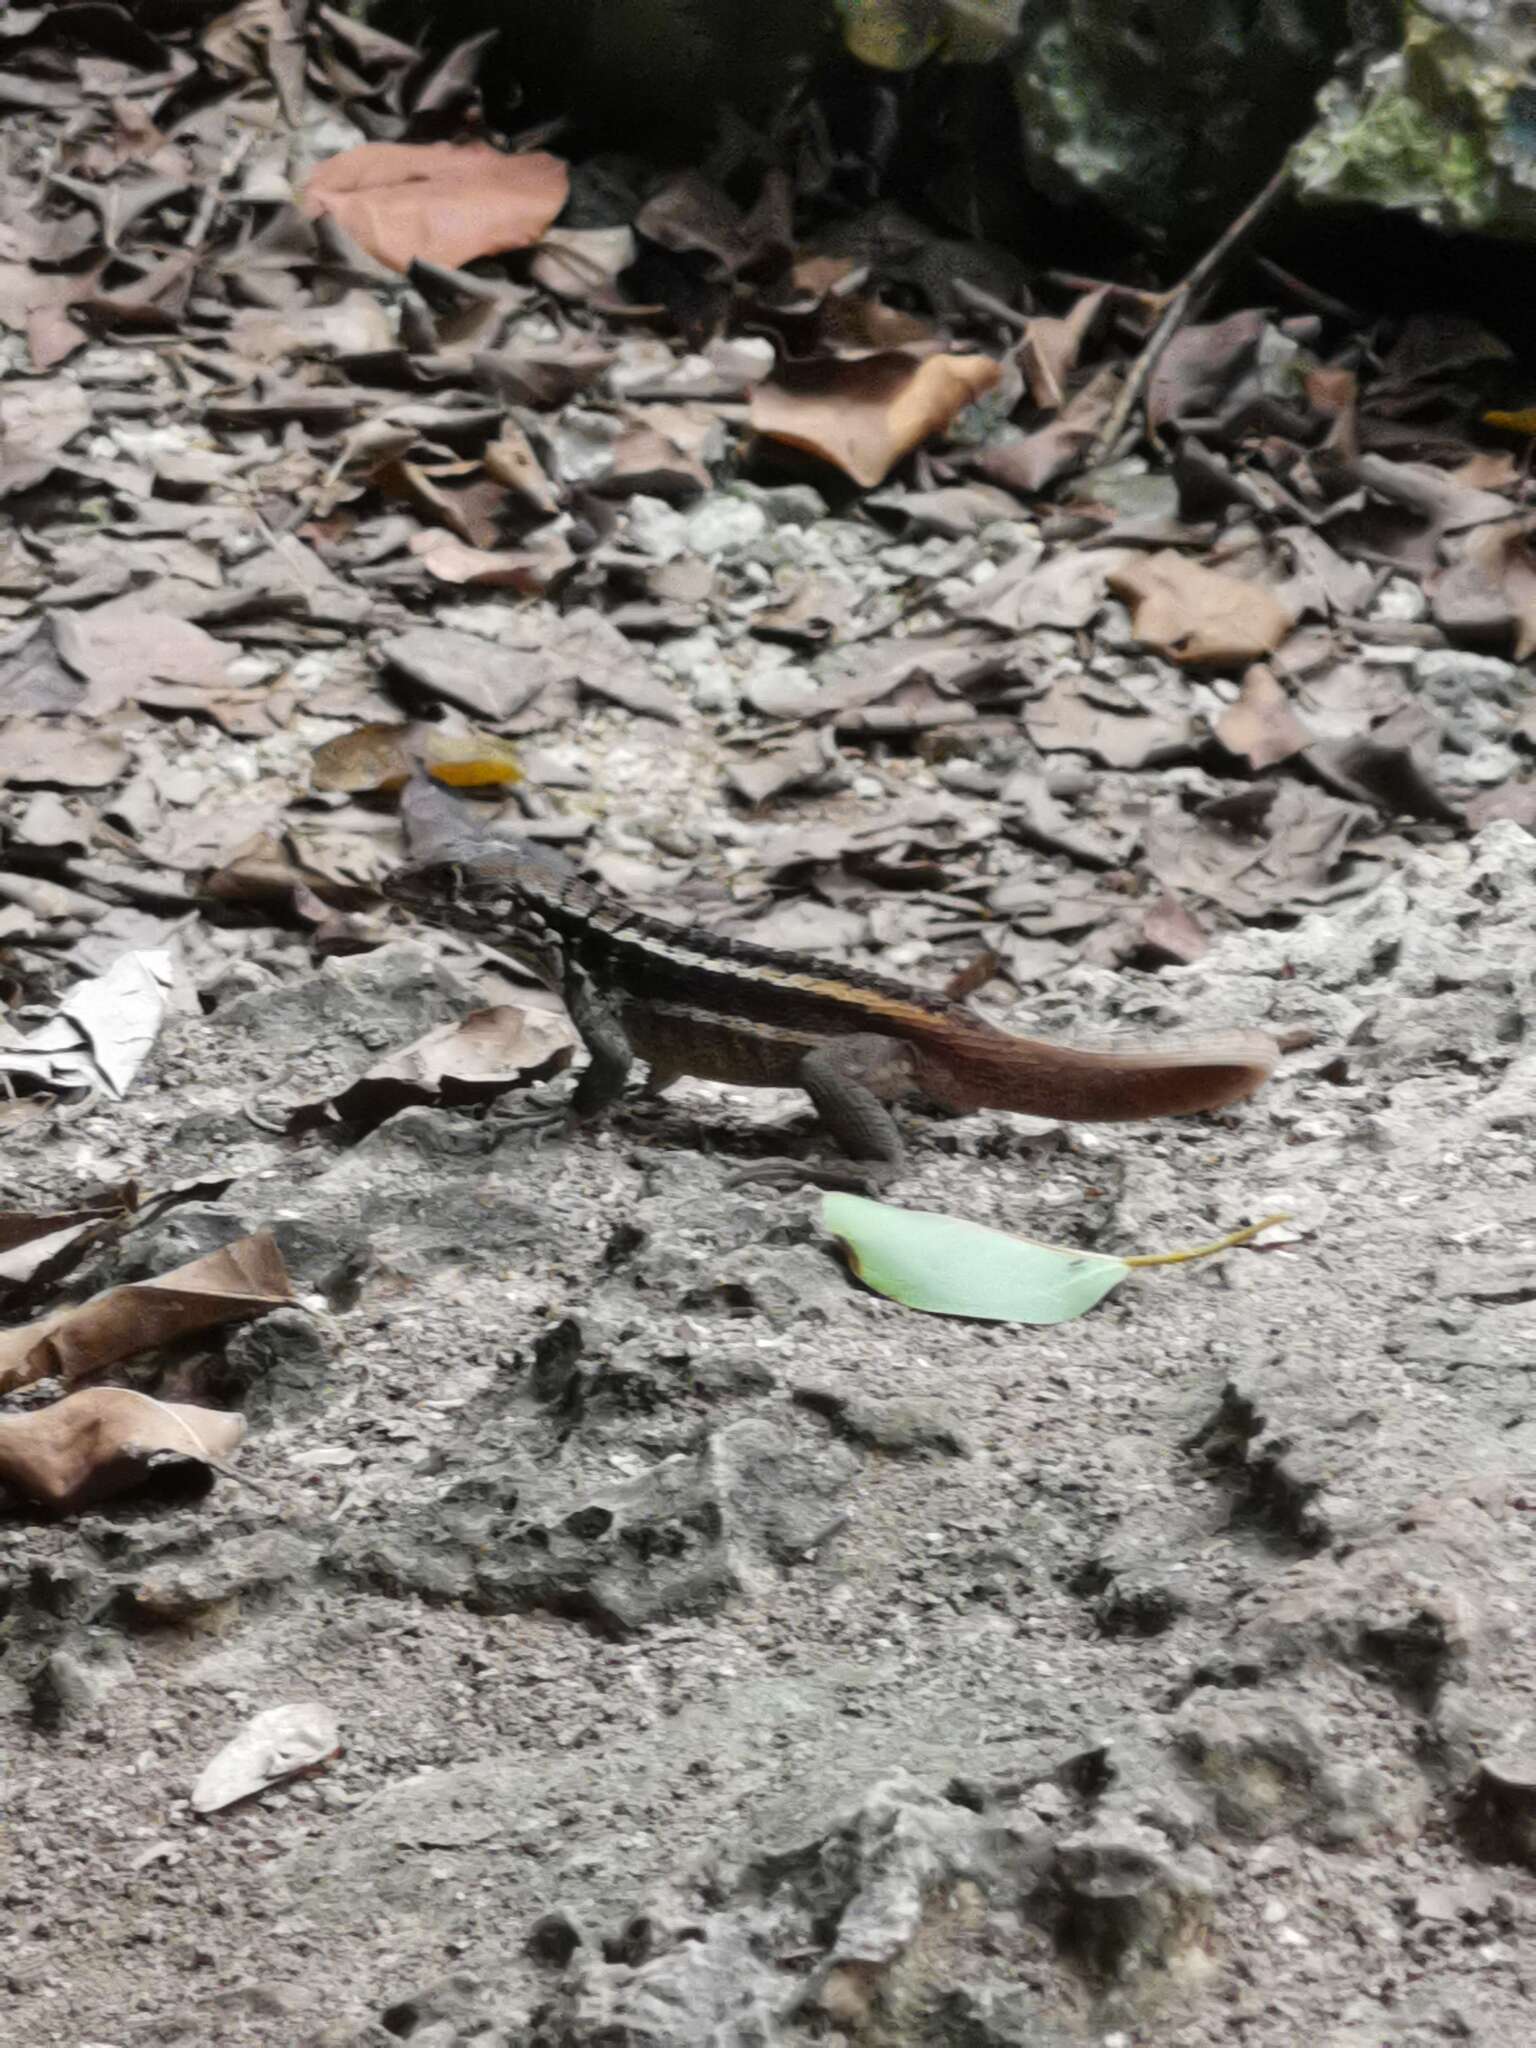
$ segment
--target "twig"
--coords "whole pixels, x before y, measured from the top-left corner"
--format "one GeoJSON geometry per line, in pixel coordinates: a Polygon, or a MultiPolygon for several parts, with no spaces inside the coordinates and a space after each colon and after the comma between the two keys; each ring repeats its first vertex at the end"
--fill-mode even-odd
{"type": "Polygon", "coordinates": [[[1028,332],[1029,316],[983,288],[966,279],[957,277],[951,280],[951,287],[957,297],[976,310],[1021,334],[1028,332]]]}
{"type": "Polygon", "coordinates": [[[205,187],[197,209],[182,246],[188,252],[200,249],[210,232],[214,219],[224,202],[226,187],[255,144],[257,132],[248,128],[233,143],[225,153],[214,176],[205,187]]]}
{"type": "Polygon", "coordinates": [[[1253,260],[1257,268],[1313,311],[1327,317],[1339,319],[1356,328],[1365,324],[1364,316],[1346,302],[1336,298],[1295,275],[1268,257],[1256,256],[1253,260]]]}
{"type": "Polygon", "coordinates": [[[1117,449],[1166,347],[1213,284],[1218,273],[1290,190],[1294,173],[1289,155],[1263,188],[1209,248],[1175,290],[1163,314],[1132,365],[1112,411],[1090,451],[1084,466],[1091,469],[1111,458],[1117,449]]]}

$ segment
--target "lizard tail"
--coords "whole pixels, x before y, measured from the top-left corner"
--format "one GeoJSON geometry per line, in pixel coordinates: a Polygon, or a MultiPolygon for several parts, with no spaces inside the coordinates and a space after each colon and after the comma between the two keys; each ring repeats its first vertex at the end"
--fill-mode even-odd
{"type": "Polygon", "coordinates": [[[949,1032],[931,1054],[919,1046],[917,1082],[923,1094],[957,1112],[991,1108],[1076,1121],[1132,1121],[1215,1109],[1253,1094],[1270,1076],[1280,1055],[1277,1043],[1261,1032],[1235,1031],[1198,1038],[1098,1051],[1000,1034],[949,1032]]]}

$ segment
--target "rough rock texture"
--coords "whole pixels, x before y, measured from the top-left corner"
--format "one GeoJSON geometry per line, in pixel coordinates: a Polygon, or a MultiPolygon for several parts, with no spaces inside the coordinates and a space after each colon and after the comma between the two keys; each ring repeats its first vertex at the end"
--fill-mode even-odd
{"type": "MultiPolygon", "coordinates": [[[[1536,1908],[1536,1657],[1528,1630],[1536,1492],[1527,1382],[1536,1347],[1536,1203],[1530,1162],[1536,841],[1501,823],[1469,843],[1428,845],[1379,887],[1285,931],[1250,930],[1144,990],[1159,1019],[1264,1018],[1318,1034],[1256,1103],[1220,1121],[1073,1134],[994,1115],[916,1130],[906,1199],[1057,1237],[1146,1249],[1282,1206],[1305,1235],[1292,1248],[1145,1276],[1077,1325],[1034,1331],[915,1318],[851,1285],[815,1224],[813,1200],[727,1190],[724,1163],[695,1148],[764,1103],[700,1087],[576,1141],[533,1148],[465,1115],[413,1108],[360,1143],[279,1140],[241,1117],[243,1093],[286,1047],[293,1095],[371,1064],[380,1027],[404,1041],[452,994],[419,945],[342,961],[175,1025],[131,1101],[78,1122],[69,1161],[14,1149],[39,1188],[92,1166],[144,1172],[174,1136],[180,1171],[230,1176],[227,1189],[126,1240],[119,1277],[172,1263],[263,1223],[279,1233],[301,1301],[178,1366],[180,1391],[241,1399],[255,1424],[242,1471],[195,1505],[117,1503],[64,1524],[0,1528],[4,1704],[13,1716],[1,1867],[12,2036],[43,2048],[229,2040],[293,2048],[595,2048],[820,2042],[1056,2048],[1069,2042],[1511,2048],[1527,2036],[1536,1908]],[[202,1764],[255,1713],[306,1698],[338,1715],[342,1759],[206,1822],[187,1799],[202,1764]]],[[[1054,994],[1087,1023],[1136,982],[1081,967],[1054,994]]]]}
{"type": "Polygon", "coordinates": [[[1331,83],[1321,96],[1319,124],[1297,155],[1300,188],[1306,197],[1413,213],[1431,226],[1528,239],[1536,232],[1536,151],[1533,147],[1532,59],[1536,56],[1536,32],[1528,9],[1509,0],[1407,0],[1401,46],[1385,51],[1356,75],[1331,83]]]}
{"type": "Polygon", "coordinates": [[[1259,190],[1313,117],[1313,98],[1349,37],[1344,0],[1293,0],[1279,7],[1254,0],[1153,0],[1130,11],[1107,9],[1089,0],[1050,0],[1027,13],[1021,47],[1010,59],[1030,172],[1041,189],[1057,197],[1091,198],[1143,233],[1198,241],[1230,220],[1239,202],[1259,190]]]}

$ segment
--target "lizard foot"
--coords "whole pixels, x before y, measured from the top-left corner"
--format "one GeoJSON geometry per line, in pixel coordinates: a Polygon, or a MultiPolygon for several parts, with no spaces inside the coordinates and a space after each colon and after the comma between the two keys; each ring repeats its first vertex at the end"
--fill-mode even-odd
{"type": "Polygon", "coordinates": [[[568,1105],[560,1104],[518,1112],[496,1119],[495,1140],[497,1145],[505,1141],[521,1137],[538,1146],[555,1133],[563,1133],[572,1125],[568,1105]]]}
{"type": "Polygon", "coordinates": [[[856,1193],[873,1196],[883,1192],[900,1173],[900,1166],[890,1162],[865,1162],[842,1165],[820,1164],[782,1157],[766,1159],[727,1175],[725,1186],[732,1188],[753,1185],[763,1185],[791,1193],[804,1185],[827,1191],[856,1193]]]}

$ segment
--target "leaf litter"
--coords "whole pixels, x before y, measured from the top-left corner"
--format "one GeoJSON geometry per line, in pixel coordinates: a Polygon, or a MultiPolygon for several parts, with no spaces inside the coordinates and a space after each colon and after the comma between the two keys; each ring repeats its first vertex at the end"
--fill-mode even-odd
{"type": "MultiPolygon", "coordinates": [[[[1535,824],[1536,721],[1522,664],[1536,643],[1529,480],[1506,448],[1526,416],[1488,411],[1465,379],[1502,346],[1465,322],[1415,318],[1368,350],[1335,318],[1246,306],[1179,323],[1148,380],[1130,443],[1100,446],[1168,297],[1105,280],[1068,284],[934,231],[791,147],[751,173],[616,174],[598,227],[582,199],[588,167],[490,132],[475,89],[484,36],[432,67],[410,46],[340,12],[253,5],[222,15],[45,11],[10,54],[0,170],[0,488],[13,522],[0,547],[0,1136],[138,1086],[176,986],[206,994],[261,958],[286,973],[393,937],[376,886],[407,845],[428,844],[472,797],[488,830],[587,846],[592,873],[673,915],[944,980],[998,975],[1028,986],[1066,965],[1191,961],[1233,920],[1285,921],[1372,882],[1412,847],[1498,814],[1535,824]]],[[[408,1102],[484,1101],[554,1070],[570,1053],[552,1018],[481,961],[483,1006],[302,1095],[305,1142],[357,1135],[408,1102]]],[[[290,1300],[280,1259],[262,1234],[137,1287],[109,1289],[5,1335],[6,1385],[77,1373],[290,1300]]],[[[130,1206],[30,1211],[15,1202],[5,1285],[46,1290],[136,1221],[130,1206]]]]}

